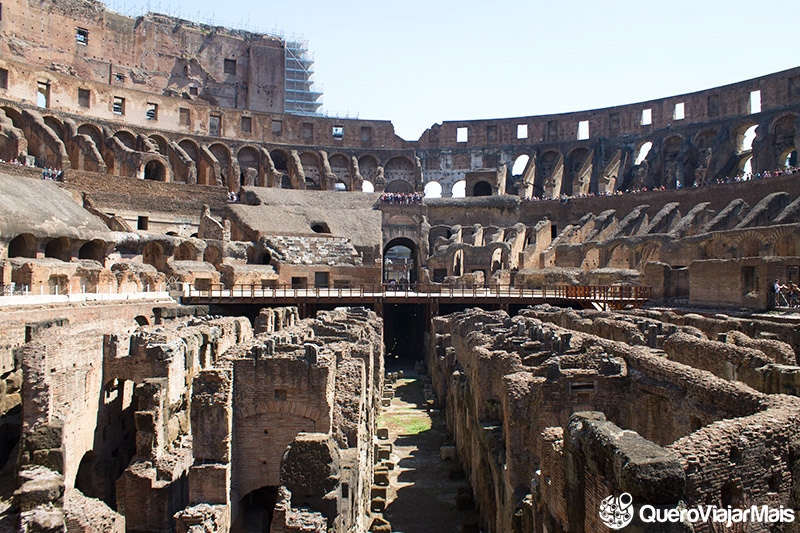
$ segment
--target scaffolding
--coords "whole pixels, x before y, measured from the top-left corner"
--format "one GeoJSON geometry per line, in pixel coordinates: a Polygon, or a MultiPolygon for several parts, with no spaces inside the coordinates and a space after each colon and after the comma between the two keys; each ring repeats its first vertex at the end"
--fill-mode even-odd
{"type": "Polygon", "coordinates": [[[319,109],[323,104],[320,100],[323,92],[313,90],[314,83],[312,79],[314,61],[309,57],[307,43],[302,41],[285,41],[285,113],[308,115],[320,115],[319,109]]]}

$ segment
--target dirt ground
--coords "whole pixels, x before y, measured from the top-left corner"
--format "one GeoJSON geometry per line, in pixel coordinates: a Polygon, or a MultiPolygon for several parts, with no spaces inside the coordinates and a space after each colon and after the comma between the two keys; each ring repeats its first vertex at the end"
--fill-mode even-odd
{"type": "Polygon", "coordinates": [[[389,408],[384,408],[379,423],[389,429],[389,441],[393,443],[392,460],[396,466],[390,473],[390,485],[384,517],[390,521],[394,532],[411,533],[424,533],[441,532],[446,533],[477,532],[478,514],[473,505],[464,510],[456,508],[456,498],[460,489],[470,494],[469,483],[458,463],[451,460],[441,460],[440,447],[450,443],[447,436],[444,413],[437,411],[430,414],[426,411],[421,377],[407,374],[405,378],[399,379],[395,385],[395,396],[389,408]]]}

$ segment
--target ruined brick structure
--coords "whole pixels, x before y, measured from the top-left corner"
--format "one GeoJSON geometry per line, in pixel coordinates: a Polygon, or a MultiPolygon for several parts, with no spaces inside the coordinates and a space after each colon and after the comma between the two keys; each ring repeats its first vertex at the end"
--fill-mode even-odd
{"type": "Polygon", "coordinates": [[[800,67],[694,93],[578,113],[436,123],[414,142],[400,139],[389,122],[286,112],[296,95],[287,74],[287,49],[298,45],[276,37],[210,26],[153,13],[134,19],[114,13],[95,0],[14,0],[0,4],[0,455],[0,529],[27,531],[388,531],[382,512],[388,490],[371,484],[388,479],[388,449],[374,440],[383,391],[384,351],[407,363],[424,358],[432,382],[428,406],[445,410],[456,447],[447,449],[466,469],[484,529],[494,532],[599,531],[597,507],[605,495],[627,490],[640,506],[771,504],[798,508],[798,335],[791,320],[750,314],[791,303],[769,295],[773,280],[800,283],[800,188],[797,153],[800,142],[800,67]],[[645,288],[658,309],[689,307],[706,315],[666,310],[578,311],[503,301],[499,293],[553,288],[645,288]],[[499,295],[479,312],[437,297],[448,289],[499,295]],[[350,289],[369,292],[355,308],[317,300],[350,289]],[[215,309],[180,305],[192,292],[214,298],[215,309]],[[289,307],[255,300],[257,293],[294,295],[289,307]],[[405,292],[420,300],[384,305],[383,292],[405,292]]]}

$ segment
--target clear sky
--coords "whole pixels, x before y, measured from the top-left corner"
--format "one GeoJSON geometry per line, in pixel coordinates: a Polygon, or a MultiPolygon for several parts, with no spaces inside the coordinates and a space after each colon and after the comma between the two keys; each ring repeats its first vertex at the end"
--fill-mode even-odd
{"type": "Polygon", "coordinates": [[[133,17],[152,10],[195,21],[305,39],[315,59],[315,83],[324,92],[322,112],[330,115],[392,120],[399,136],[416,141],[425,129],[440,121],[525,116],[576,111],[631,103],[706,89],[800,66],[797,0],[672,0],[668,1],[526,0],[403,0],[359,0],[177,1],[108,0],[107,5],[114,10],[133,17]]]}

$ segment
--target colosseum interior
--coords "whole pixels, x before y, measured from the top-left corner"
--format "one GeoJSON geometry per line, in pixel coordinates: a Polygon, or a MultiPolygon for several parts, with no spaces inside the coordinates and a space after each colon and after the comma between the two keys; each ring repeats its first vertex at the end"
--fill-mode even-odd
{"type": "MultiPolygon", "coordinates": [[[[415,141],[402,140],[390,122],[321,116],[309,81],[290,77],[290,61],[306,61],[301,43],[151,13],[135,19],[116,14],[95,0],[10,0],[0,4],[0,379],[0,532],[433,532],[549,533],[609,531],[598,510],[608,495],[631,494],[636,509],[800,508],[800,323],[793,309],[800,299],[800,183],[800,67],[694,93],[589,111],[508,119],[447,121],[431,126],[415,141]]],[[[722,531],[719,522],[647,524],[638,513],[627,531],[722,531]]],[[[776,518],[735,524],[729,531],[800,531],[784,512],[776,518]]]]}

